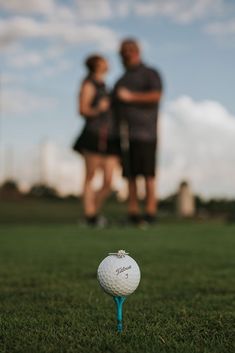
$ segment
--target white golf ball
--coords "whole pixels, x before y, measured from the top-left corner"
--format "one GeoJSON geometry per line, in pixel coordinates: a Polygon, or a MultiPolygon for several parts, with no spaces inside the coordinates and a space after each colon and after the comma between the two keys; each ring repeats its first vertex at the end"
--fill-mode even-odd
{"type": "Polygon", "coordinates": [[[100,264],[98,268],[97,273],[98,280],[101,286],[105,292],[113,296],[125,296],[129,295],[135,291],[139,284],[140,280],[140,270],[138,265],[135,260],[131,257],[123,250],[119,250],[118,253],[113,253],[106,257],[100,264]]]}

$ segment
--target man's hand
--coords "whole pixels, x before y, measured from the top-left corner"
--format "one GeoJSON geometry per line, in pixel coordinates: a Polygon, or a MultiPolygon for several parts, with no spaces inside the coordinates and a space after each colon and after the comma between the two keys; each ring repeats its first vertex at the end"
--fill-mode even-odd
{"type": "Polygon", "coordinates": [[[129,90],[123,87],[122,87],[118,89],[117,94],[118,97],[121,101],[126,102],[132,102],[133,100],[134,93],[133,93],[129,90]]]}
{"type": "Polygon", "coordinates": [[[161,91],[157,91],[141,92],[133,92],[123,87],[122,87],[118,89],[117,93],[117,97],[122,101],[128,103],[147,104],[153,104],[159,102],[161,97],[161,91]]]}

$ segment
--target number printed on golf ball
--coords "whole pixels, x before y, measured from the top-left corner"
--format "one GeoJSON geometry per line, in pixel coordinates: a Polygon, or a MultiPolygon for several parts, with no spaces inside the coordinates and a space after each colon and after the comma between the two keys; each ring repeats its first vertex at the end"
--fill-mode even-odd
{"type": "Polygon", "coordinates": [[[139,284],[140,280],[140,270],[138,265],[135,260],[131,257],[127,255],[122,256],[118,256],[118,253],[107,256],[100,264],[98,268],[97,274],[99,283],[106,293],[115,296],[124,296],[129,295],[135,291],[139,284]]]}

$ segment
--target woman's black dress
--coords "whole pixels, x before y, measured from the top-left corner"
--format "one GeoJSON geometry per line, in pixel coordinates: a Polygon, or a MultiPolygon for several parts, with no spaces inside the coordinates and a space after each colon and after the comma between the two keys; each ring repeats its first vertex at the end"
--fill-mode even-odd
{"type": "MultiPolygon", "coordinates": [[[[94,117],[84,117],[86,121],[83,129],[81,134],[78,138],[73,146],[74,150],[80,153],[89,152],[106,155],[120,155],[120,145],[118,137],[117,132],[114,116],[110,108],[108,111],[101,113],[94,117]]],[[[92,103],[92,107],[95,108],[99,103],[100,99],[104,98],[109,97],[105,84],[97,81],[90,77],[87,77],[84,82],[90,82],[94,85],[96,89],[96,93],[92,103]]]]}

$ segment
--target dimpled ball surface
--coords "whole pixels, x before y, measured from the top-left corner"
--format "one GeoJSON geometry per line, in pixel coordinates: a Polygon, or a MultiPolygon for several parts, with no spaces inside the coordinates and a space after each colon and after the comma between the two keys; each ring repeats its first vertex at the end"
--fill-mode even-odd
{"type": "Polygon", "coordinates": [[[101,286],[105,292],[111,295],[116,296],[125,296],[129,295],[135,291],[139,284],[140,280],[140,270],[138,265],[135,260],[131,257],[127,255],[123,257],[119,257],[116,255],[109,255],[101,262],[98,268],[97,273],[98,280],[101,286]]]}

